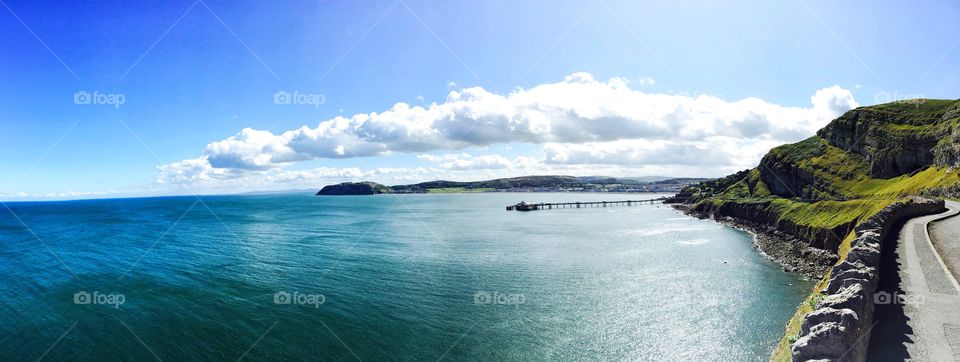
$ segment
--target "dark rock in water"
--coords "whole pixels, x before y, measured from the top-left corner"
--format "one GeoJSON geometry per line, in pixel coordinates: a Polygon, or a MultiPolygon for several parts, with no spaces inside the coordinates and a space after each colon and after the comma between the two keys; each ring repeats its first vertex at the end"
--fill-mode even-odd
{"type": "Polygon", "coordinates": [[[376,194],[389,193],[390,189],[386,186],[378,183],[367,181],[369,182],[347,182],[334,185],[329,185],[322,188],[316,195],[371,195],[376,194]]]}

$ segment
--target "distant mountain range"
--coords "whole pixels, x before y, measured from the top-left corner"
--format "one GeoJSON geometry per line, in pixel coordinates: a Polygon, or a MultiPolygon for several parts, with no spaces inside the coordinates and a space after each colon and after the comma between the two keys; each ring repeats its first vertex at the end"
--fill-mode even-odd
{"type": "Polygon", "coordinates": [[[675,184],[677,188],[708,179],[702,178],[676,178],[661,176],[635,177],[620,178],[605,176],[590,176],[582,177],[555,175],[549,176],[526,176],[467,182],[439,180],[403,185],[386,186],[378,183],[368,181],[362,182],[348,182],[325,186],[316,195],[365,195],[387,193],[467,192],[500,191],[651,191],[660,188],[668,189],[675,184]]]}

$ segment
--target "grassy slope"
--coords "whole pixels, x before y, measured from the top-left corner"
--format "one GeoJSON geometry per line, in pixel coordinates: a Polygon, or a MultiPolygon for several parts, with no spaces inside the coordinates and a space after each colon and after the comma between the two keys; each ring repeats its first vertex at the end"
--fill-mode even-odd
{"type": "MultiPolygon", "coordinates": [[[[814,193],[818,201],[809,202],[772,195],[769,188],[761,178],[759,168],[741,172],[709,183],[702,183],[700,188],[693,191],[695,201],[716,208],[726,203],[749,204],[774,213],[779,220],[790,221],[797,225],[831,229],[837,226],[860,222],[892,203],[907,196],[933,193],[960,184],[960,170],[932,166],[907,174],[887,179],[871,178],[869,161],[861,155],[847,152],[831,145],[823,138],[815,136],[797,143],[778,147],[770,151],[782,165],[812,175],[817,182],[814,193]]],[[[958,101],[928,101],[918,105],[890,104],[870,107],[868,111],[891,116],[895,121],[876,125],[886,133],[909,137],[933,133],[942,135],[944,129],[957,129],[960,117],[942,121],[943,107],[957,106],[958,101]]],[[[799,307],[785,328],[784,334],[771,357],[772,361],[790,361],[790,347],[797,337],[803,316],[810,312],[821,296],[820,292],[830,278],[829,273],[814,288],[810,296],[799,307]]],[[[842,263],[854,237],[852,232],[845,236],[837,251],[842,263]]]]}

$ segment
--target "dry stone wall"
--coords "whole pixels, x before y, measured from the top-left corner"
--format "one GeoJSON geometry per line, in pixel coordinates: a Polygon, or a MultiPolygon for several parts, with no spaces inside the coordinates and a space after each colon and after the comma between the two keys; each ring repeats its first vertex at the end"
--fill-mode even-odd
{"type": "Polygon", "coordinates": [[[874,299],[879,279],[881,251],[883,247],[895,248],[896,245],[882,245],[888,234],[899,231],[893,229],[898,222],[914,217],[942,212],[944,208],[944,201],[919,198],[913,198],[906,201],[894,203],[855,227],[856,236],[844,261],[834,266],[823,297],[816,305],[814,311],[805,316],[798,339],[792,346],[792,361],[824,360],[835,361],[865,361],[870,338],[870,328],[873,324],[874,299]]]}

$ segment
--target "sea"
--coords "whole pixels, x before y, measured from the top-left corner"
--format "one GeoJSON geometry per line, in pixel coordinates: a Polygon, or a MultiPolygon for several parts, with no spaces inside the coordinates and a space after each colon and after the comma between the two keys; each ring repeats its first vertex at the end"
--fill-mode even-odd
{"type": "Polygon", "coordinates": [[[813,285],[800,275],[789,273],[757,251],[749,234],[711,221],[692,218],[662,204],[508,212],[504,207],[519,202],[554,202],[638,200],[663,196],[656,194],[566,193],[501,193],[346,196],[315,196],[307,192],[259,195],[191,196],[53,202],[7,202],[0,211],[0,360],[159,360],[182,361],[295,360],[431,361],[648,360],[766,360],[782,334],[785,324],[813,285]]]}

